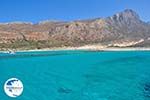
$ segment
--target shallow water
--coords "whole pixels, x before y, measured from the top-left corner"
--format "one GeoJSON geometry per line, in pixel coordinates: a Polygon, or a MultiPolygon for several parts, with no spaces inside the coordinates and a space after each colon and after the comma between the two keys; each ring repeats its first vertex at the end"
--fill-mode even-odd
{"type": "Polygon", "coordinates": [[[10,78],[15,77],[19,79],[23,82],[24,88],[23,94],[15,99],[18,100],[150,100],[150,52],[146,51],[118,52],[100,52],[78,51],[51,51],[49,52],[27,52],[17,53],[16,55],[0,54],[0,99],[5,100],[10,100],[14,99],[9,97],[4,93],[3,86],[6,80],[10,78]]]}

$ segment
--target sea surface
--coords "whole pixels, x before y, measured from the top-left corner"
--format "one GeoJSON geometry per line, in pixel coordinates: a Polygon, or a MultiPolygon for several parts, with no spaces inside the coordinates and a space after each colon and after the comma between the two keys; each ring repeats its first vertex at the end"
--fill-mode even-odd
{"type": "Polygon", "coordinates": [[[150,51],[123,51],[111,52],[105,51],[101,52],[83,51],[47,51],[43,52],[18,52],[14,55],[0,53],[0,100],[150,100],[150,51]],[[21,96],[14,98],[9,97],[5,94],[4,89],[4,84],[6,80],[13,77],[17,78],[21,80],[24,86],[24,90],[21,96]]]}

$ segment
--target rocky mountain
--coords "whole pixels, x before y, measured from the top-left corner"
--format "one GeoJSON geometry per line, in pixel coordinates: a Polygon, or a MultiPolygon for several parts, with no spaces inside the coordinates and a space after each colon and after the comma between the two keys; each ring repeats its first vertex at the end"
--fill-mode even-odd
{"type": "Polygon", "coordinates": [[[114,47],[136,47],[134,46],[142,47],[140,46],[145,47],[150,46],[150,24],[142,21],[137,13],[130,9],[127,9],[124,11],[116,14],[110,17],[105,18],[101,18],[86,20],[82,20],[69,22],[49,21],[39,22],[38,24],[34,24],[25,22],[3,23],[0,24],[0,47],[1,49],[12,48],[26,48],[30,49],[39,48],[37,49],[44,48],[56,47],[69,46],[81,46],[89,44],[95,44],[114,47]]]}

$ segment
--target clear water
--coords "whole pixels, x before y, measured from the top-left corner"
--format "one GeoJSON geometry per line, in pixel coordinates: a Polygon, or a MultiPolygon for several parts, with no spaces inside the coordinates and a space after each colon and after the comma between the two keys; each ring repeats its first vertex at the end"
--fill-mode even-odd
{"type": "Polygon", "coordinates": [[[48,52],[27,52],[17,53],[16,55],[0,54],[0,100],[13,100],[15,99],[9,97],[4,93],[3,86],[6,80],[10,78],[15,77],[19,79],[23,82],[24,86],[24,90],[22,95],[16,98],[15,100],[150,100],[150,88],[148,84],[150,85],[150,52],[146,51],[122,52],[100,52],[78,51],[52,51],[48,52]]]}

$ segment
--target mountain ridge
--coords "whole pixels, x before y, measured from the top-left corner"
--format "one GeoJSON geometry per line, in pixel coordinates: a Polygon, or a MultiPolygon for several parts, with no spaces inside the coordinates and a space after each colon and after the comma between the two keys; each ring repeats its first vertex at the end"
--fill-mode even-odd
{"type": "Polygon", "coordinates": [[[15,49],[20,48],[25,48],[29,49],[42,48],[59,47],[68,46],[81,46],[91,44],[97,44],[110,47],[137,47],[135,46],[142,47],[149,47],[150,45],[150,25],[147,23],[141,20],[138,14],[134,11],[130,9],[127,9],[122,12],[117,13],[110,17],[104,18],[99,18],[87,20],[81,20],[68,22],[52,21],[39,22],[38,24],[33,24],[28,22],[20,23],[22,22],[16,23],[14,23],[0,24],[0,48],[2,49],[11,48],[15,49]]]}

